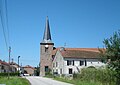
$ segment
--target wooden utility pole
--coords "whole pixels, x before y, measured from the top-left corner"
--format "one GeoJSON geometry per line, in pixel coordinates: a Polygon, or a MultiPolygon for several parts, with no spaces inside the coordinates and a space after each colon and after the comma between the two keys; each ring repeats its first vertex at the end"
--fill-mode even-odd
{"type": "Polygon", "coordinates": [[[19,70],[20,70],[19,61],[20,56],[18,56],[18,76],[20,76],[19,73],[20,73],[19,70]]]}
{"type": "Polygon", "coordinates": [[[8,75],[8,80],[10,76],[10,57],[11,51],[11,47],[9,47],[9,64],[8,75]]]}

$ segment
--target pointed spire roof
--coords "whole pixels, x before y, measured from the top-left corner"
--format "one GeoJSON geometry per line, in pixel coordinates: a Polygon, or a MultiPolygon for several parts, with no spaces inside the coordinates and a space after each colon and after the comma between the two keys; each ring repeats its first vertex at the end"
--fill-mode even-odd
{"type": "Polygon", "coordinates": [[[49,23],[48,17],[47,15],[46,20],[45,29],[43,38],[43,42],[46,43],[52,43],[52,41],[51,36],[49,23]]]}

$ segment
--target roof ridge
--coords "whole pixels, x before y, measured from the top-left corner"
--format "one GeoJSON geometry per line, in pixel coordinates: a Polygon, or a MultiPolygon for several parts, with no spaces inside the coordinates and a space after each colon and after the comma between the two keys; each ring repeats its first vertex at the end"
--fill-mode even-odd
{"type": "Polygon", "coordinates": [[[90,51],[99,52],[98,48],[65,48],[65,50],[72,50],[85,51],[90,51]]]}

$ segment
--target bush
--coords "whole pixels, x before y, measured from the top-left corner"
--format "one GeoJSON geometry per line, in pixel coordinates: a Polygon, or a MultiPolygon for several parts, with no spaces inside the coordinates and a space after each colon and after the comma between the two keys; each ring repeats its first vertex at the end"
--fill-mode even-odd
{"type": "Polygon", "coordinates": [[[108,84],[109,82],[109,85],[113,85],[113,82],[114,84],[116,80],[114,75],[114,71],[112,71],[108,69],[101,69],[89,68],[85,68],[83,69],[82,69],[80,74],[73,74],[73,79],[77,79],[83,81],[87,81],[91,82],[91,81],[95,82],[99,82],[108,84]]]}
{"type": "MultiPolygon", "coordinates": [[[[16,73],[9,73],[10,76],[18,76],[19,75],[17,71],[16,73]]],[[[0,73],[0,76],[8,76],[8,73],[0,73]]]]}

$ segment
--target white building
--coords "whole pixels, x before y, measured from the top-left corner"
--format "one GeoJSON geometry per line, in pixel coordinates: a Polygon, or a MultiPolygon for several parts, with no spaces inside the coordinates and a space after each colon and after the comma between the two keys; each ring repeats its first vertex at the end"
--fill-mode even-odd
{"type": "Polygon", "coordinates": [[[92,66],[93,67],[97,68],[103,66],[105,66],[105,64],[100,61],[99,53],[98,48],[60,48],[59,50],[58,48],[54,57],[53,64],[53,73],[60,74],[64,74],[66,75],[80,72],[82,67],[83,68],[84,68],[92,66]]]}

